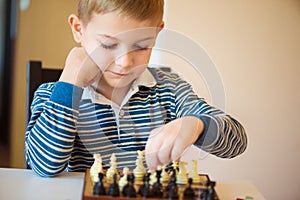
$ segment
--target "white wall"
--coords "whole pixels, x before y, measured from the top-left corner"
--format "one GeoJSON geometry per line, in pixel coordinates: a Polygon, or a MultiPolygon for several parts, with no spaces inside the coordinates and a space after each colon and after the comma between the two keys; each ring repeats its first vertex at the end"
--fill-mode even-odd
{"type": "MultiPolygon", "coordinates": [[[[199,156],[199,170],[207,173],[214,179],[220,182],[240,180],[250,180],[263,194],[268,199],[276,200],[287,199],[300,199],[300,193],[300,133],[298,125],[300,106],[300,80],[300,0],[248,0],[244,1],[236,0],[217,1],[205,0],[167,0],[167,4],[165,20],[167,29],[173,29],[197,41],[208,53],[220,74],[223,84],[226,97],[225,102],[225,110],[242,122],[248,134],[249,143],[246,152],[237,158],[229,160],[224,160],[211,156],[203,157],[194,149],[184,156],[190,160],[197,152],[199,156]]],[[[155,63],[159,62],[171,66],[196,86],[195,90],[201,95],[212,101],[208,85],[205,85],[205,81],[195,77],[194,69],[178,56],[165,53],[160,57],[151,60],[155,63]]]]}

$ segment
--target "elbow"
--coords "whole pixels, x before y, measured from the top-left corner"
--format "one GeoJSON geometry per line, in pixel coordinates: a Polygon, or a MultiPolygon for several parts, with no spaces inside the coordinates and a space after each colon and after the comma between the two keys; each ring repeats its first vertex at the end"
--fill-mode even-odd
{"type": "Polygon", "coordinates": [[[44,164],[43,164],[27,161],[27,169],[31,169],[34,173],[41,177],[50,178],[50,177],[54,177],[60,175],[64,170],[65,172],[66,165],[60,165],[62,166],[54,165],[50,165],[50,163],[44,164]]]}
{"type": "Polygon", "coordinates": [[[52,170],[54,169],[45,169],[35,166],[31,167],[32,169],[35,173],[36,174],[41,177],[49,178],[58,176],[59,175],[64,171],[64,168],[60,169],[52,170]]]}
{"type": "Polygon", "coordinates": [[[227,148],[226,146],[227,152],[225,149],[223,154],[222,152],[219,156],[220,157],[230,159],[237,157],[241,155],[246,151],[248,143],[248,140],[246,135],[244,131],[244,129],[240,134],[239,136],[238,136],[228,144],[230,144],[227,148]]]}

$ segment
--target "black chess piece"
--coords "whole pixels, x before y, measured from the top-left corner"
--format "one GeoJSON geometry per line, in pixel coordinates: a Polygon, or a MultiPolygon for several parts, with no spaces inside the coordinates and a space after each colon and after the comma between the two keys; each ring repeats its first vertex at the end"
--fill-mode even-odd
{"type": "Polygon", "coordinates": [[[207,200],[208,193],[208,189],[206,188],[207,189],[203,189],[201,193],[200,198],[202,200],[207,200]]]}
{"type": "Polygon", "coordinates": [[[152,189],[153,198],[154,197],[161,198],[163,195],[163,187],[160,181],[161,177],[162,170],[156,170],[156,177],[157,181],[153,184],[152,189]]]}
{"type": "Polygon", "coordinates": [[[117,181],[117,174],[114,174],[113,179],[113,183],[111,184],[110,185],[108,193],[109,196],[111,196],[115,197],[120,196],[119,184],[118,186],[117,181]]]}
{"type": "Polygon", "coordinates": [[[149,181],[150,179],[150,173],[148,173],[144,175],[143,178],[143,185],[140,186],[139,190],[139,194],[144,198],[148,198],[153,196],[152,193],[149,181]]]}
{"type": "Polygon", "coordinates": [[[186,189],[184,191],[184,198],[187,199],[193,199],[195,196],[195,192],[193,188],[192,187],[193,180],[194,179],[190,178],[188,180],[188,185],[186,189]]]}
{"type": "Polygon", "coordinates": [[[94,185],[93,190],[93,194],[96,195],[106,195],[106,193],[103,181],[104,174],[103,173],[99,173],[98,175],[99,177],[99,181],[94,185]]]}
{"type": "Polygon", "coordinates": [[[171,180],[166,189],[167,189],[168,193],[167,194],[167,198],[170,199],[177,199],[179,198],[178,191],[178,187],[176,181],[176,177],[175,173],[171,176],[171,180]]]}
{"type": "Polygon", "coordinates": [[[171,165],[174,163],[170,162],[166,165],[166,168],[165,169],[167,173],[169,173],[173,170],[173,166],[171,165]]]}
{"type": "Polygon", "coordinates": [[[172,173],[172,175],[170,179],[170,181],[167,186],[166,189],[168,192],[174,183],[176,184],[176,173],[177,172],[173,171],[175,173],[172,173]]]}
{"type": "Polygon", "coordinates": [[[206,188],[203,190],[200,196],[202,200],[212,200],[216,199],[216,196],[214,188],[216,183],[216,182],[208,180],[205,183],[206,188]]]}
{"type": "Polygon", "coordinates": [[[179,167],[177,166],[175,169],[173,163],[174,162],[171,162],[167,164],[165,170],[169,173],[171,173],[175,171],[178,172],[179,171],[179,167]]]}
{"type": "Polygon", "coordinates": [[[214,188],[215,186],[215,182],[214,181],[210,181],[209,184],[208,188],[208,192],[206,200],[214,200],[215,198],[215,192],[214,188]]]}
{"type": "Polygon", "coordinates": [[[127,177],[127,180],[128,182],[124,187],[122,192],[125,197],[136,197],[136,191],[134,187],[134,178],[135,178],[133,174],[129,174],[127,177]]]}

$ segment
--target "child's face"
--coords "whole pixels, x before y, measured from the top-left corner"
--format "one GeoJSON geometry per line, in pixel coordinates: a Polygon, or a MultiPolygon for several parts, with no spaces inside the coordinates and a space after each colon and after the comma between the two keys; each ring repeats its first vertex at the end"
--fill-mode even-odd
{"type": "Polygon", "coordinates": [[[105,14],[96,14],[86,26],[82,26],[82,34],[81,43],[90,56],[102,71],[102,76],[101,81],[113,88],[117,88],[128,87],[132,82],[134,80],[142,74],[146,68],[150,58],[152,49],[159,29],[156,24],[154,24],[150,21],[137,21],[133,19],[121,17],[112,12],[105,14]]]}

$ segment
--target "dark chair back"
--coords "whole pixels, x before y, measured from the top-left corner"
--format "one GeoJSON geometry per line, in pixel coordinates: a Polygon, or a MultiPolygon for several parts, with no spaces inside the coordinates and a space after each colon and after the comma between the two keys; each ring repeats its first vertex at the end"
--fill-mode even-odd
{"type": "Polygon", "coordinates": [[[28,123],[31,115],[30,107],[33,100],[34,94],[34,93],[39,86],[43,83],[48,82],[58,81],[60,76],[62,72],[62,69],[52,69],[42,68],[42,62],[40,61],[31,61],[31,60],[27,62],[27,69],[26,90],[26,123],[28,123]]]}

